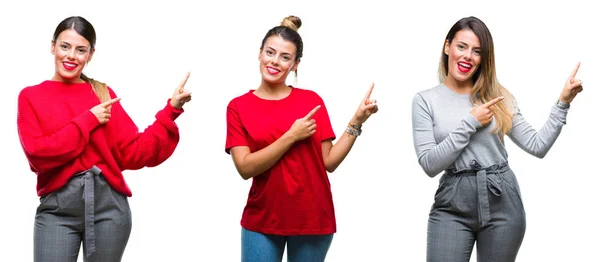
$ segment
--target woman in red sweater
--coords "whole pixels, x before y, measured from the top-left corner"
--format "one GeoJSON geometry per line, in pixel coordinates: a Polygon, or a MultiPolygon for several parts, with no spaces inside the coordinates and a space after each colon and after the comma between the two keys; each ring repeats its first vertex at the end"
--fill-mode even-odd
{"type": "Polygon", "coordinates": [[[299,17],[291,16],[284,19],[281,26],[273,27],[264,37],[258,56],[262,81],[259,87],[231,100],[227,108],[227,129],[226,152],[231,154],[237,171],[245,179],[253,178],[252,185],[241,222],[242,230],[242,261],[281,261],[287,243],[289,261],[323,261],[336,231],[334,208],[327,172],[333,172],[348,154],[361,130],[362,125],[378,108],[374,100],[370,99],[371,87],[348,125],[344,134],[334,146],[332,142],[335,138],[328,114],[322,99],[315,92],[286,85],[285,81],[289,73],[297,70],[303,50],[302,39],[296,30],[302,25],[299,17]]]}
{"type": "Polygon", "coordinates": [[[132,170],[159,165],[172,155],[179,141],[178,128],[174,121],[183,111],[182,106],[191,99],[191,94],[183,89],[189,75],[184,79],[164,107],[156,115],[156,121],[141,133],[124,110],[113,90],[104,84],[89,78],[82,73],[85,66],[93,57],[96,37],[93,26],[83,17],[68,17],[57,26],[52,40],[51,51],[55,59],[55,73],[52,78],[37,85],[24,88],[19,94],[17,123],[20,140],[31,169],[37,176],[37,192],[41,199],[35,216],[34,239],[34,261],[76,261],[83,241],[85,261],[120,261],[128,240],[131,228],[131,214],[127,199],[132,194],[122,175],[122,170],[132,170]]]}

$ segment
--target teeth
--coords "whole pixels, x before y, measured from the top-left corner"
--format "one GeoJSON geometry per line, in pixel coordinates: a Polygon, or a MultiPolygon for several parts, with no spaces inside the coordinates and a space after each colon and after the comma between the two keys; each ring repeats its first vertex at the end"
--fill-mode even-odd
{"type": "Polygon", "coordinates": [[[468,64],[463,63],[459,63],[459,65],[467,68],[471,68],[472,66],[468,64]]]}

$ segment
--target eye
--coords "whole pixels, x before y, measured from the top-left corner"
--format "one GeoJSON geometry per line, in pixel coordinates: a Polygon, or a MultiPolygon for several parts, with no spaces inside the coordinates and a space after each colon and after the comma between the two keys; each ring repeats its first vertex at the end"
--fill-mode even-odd
{"type": "Polygon", "coordinates": [[[80,54],[84,54],[88,51],[84,48],[80,48],[76,50],[78,51],[77,52],[80,54]]]}
{"type": "Polygon", "coordinates": [[[68,49],[68,45],[64,44],[61,44],[60,47],[63,51],[67,51],[68,49]]]}
{"type": "Polygon", "coordinates": [[[273,55],[274,53],[274,52],[270,50],[266,50],[266,54],[269,55],[273,55]]]}
{"type": "Polygon", "coordinates": [[[461,44],[457,45],[458,50],[462,50],[461,51],[465,49],[466,48],[462,45],[461,44]]]}
{"type": "Polygon", "coordinates": [[[285,61],[289,61],[291,58],[288,56],[282,56],[282,60],[285,61]]]}
{"type": "Polygon", "coordinates": [[[478,56],[482,55],[481,54],[481,50],[474,50],[474,54],[478,56]]]}

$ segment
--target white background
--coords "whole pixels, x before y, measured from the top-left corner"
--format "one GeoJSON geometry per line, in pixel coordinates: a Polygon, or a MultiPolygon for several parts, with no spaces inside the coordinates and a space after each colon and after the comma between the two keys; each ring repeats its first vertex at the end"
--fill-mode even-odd
{"type": "Polygon", "coordinates": [[[171,1],[156,3],[119,1],[3,1],[0,8],[0,86],[3,92],[1,107],[3,122],[1,132],[0,261],[31,261],[33,256],[33,220],[38,201],[35,190],[36,176],[31,173],[19,143],[16,126],[17,95],[21,89],[52,77],[54,70],[50,41],[55,28],[63,18],[80,14],[93,24],[97,32],[97,49],[93,60],[85,72],[92,77],[108,83],[122,99],[122,104],[141,130],[151,123],[186,72],[192,71],[187,87],[193,91],[193,99],[177,122],[181,132],[181,141],[173,156],[160,167],[124,172],[134,195],[129,199],[133,214],[133,228],[123,261],[240,261],[240,219],[251,182],[240,178],[224,148],[226,132],[226,106],[231,99],[257,87],[260,82],[257,57],[263,35],[289,14],[296,14],[304,21],[300,31],[305,43],[304,57],[299,67],[298,86],[317,91],[326,102],[336,134],[341,134],[371,82],[376,82],[372,98],[378,99],[380,112],[367,121],[362,135],[345,161],[330,177],[336,210],[338,229],[326,261],[425,261],[427,219],[439,178],[430,179],[419,167],[412,143],[411,102],[415,92],[437,85],[437,68],[444,37],[455,21],[469,15],[477,16],[489,26],[495,42],[498,78],[517,98],[526,119],[537,129],[543,125],[567,78],[578,61],[582,62],[578,77],[584,81],[585,90],[574,100],[563,132],[545,159],[540,160],[523,152],[507,139],[510,162],[520,182],[527,215],[527,231],[517,261],[590,261],[597,258],[600,230],[598,223],[599,160],[598,119],[599,72],[598,31],[600,20],[591,1],[534,2],[530,1],[414,1],[403,3],[395,1],[171,1]]]}

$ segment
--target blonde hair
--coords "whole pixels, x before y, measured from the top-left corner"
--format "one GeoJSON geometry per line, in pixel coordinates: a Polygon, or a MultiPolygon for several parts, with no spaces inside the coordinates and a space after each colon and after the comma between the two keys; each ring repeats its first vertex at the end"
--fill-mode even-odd
{"type": "Polygon", "coordinates": [[[509,133],[512,128],[512,122],[513,114],[512,110],[514,101],[512,96],[509,91],[500,84],[496,75],[493,40],[490,31],[482,21],[475,17],[466,17],[456,22],[449,32],[443,45],[438,74],[440,82],[444,83],[448,75],[448,55],[444,54],[446,41],[450,44],[453,40],[456,33],[462,30],[470,30],[479,38],[481,45],[481,63],[478,69],[472,77],[474,82],[470,98],[472,103],[486,103],[498,97],[502,96],[505,98],[490,108],[495,116],[496,122],[493,132],[502,135],[509,133]]]}
{"type": "Polygon", "coordinates": [[[111,99],[109,93],[108,88],[105,83],[96,80],[88,77],[85,74],[81,73],[80,78],[91,85],[93,89],[94,92],[99,99],[101,103],[107,101],[111,99]]]}
{"type": "Polygon", "coordinates": [[[283,19],[280,25],[281,26],[287,27],[295,31],[299,31],[297,30],[301,27],[302,23],[301,19],[299,17],[292,15],[290,15],[283,19]]]}

